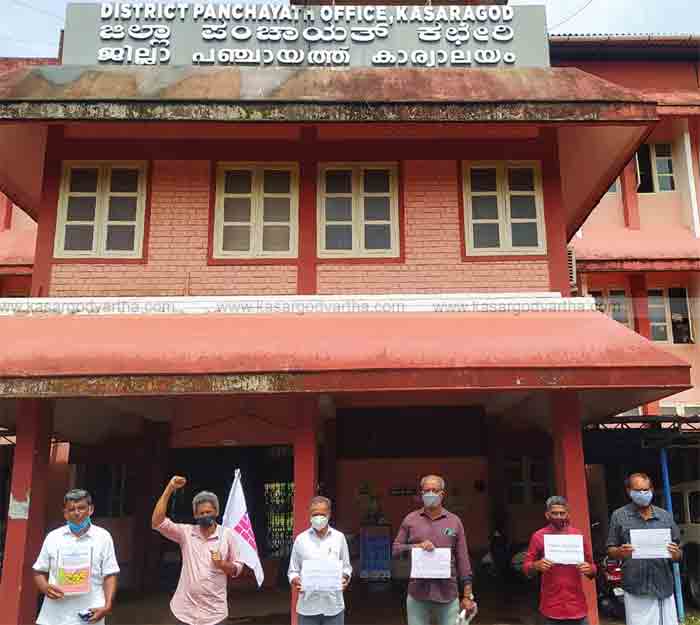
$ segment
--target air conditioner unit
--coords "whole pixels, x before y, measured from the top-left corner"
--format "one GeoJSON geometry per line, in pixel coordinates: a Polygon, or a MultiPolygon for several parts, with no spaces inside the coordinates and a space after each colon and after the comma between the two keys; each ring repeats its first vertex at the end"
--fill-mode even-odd
{"type": "Polygon", "coordinates": [[[572,290],[576,290],[577,286],[576,258],[574,248],[571,246],[567,246],[567,254],[568,268],[569,284],[572,290]]]}

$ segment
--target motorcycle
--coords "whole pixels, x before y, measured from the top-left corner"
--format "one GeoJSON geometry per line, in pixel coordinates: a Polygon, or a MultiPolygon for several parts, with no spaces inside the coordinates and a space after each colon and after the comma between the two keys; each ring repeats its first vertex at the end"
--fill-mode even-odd
{"type": "Polygon", "coordinates": [[[618,619],[625,619],[624,591],[622,585],[623,578],[622,565],[620,561],[604,556],[598,561],[597,566],[598,570],[596,579],[598,604],[601,612],[606,616],[618,619]]]}

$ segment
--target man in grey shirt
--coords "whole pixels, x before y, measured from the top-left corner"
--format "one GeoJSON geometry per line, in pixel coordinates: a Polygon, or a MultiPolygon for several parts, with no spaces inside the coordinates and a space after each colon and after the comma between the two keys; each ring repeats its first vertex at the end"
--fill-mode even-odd
{"type": "Polygon", "coordinates": [[[631,503],[616,510],[611,519],[607,544],[609,557],[623,561],[626,619],[628,625],[678,625],[674,593],[674,581],[672,561],[679,561],[682,557],[680,546],[680,532],[671,514],[667,511],[651,504],[653,497],[653,485],[648,475],[636,472],[628,478],[625,484],[631,503]],[[671,542],[668,546],[669,559],[633,559],[634,548],[631,544],[630,529],[646,530],[655,529],[670,529],[671,542]]]}

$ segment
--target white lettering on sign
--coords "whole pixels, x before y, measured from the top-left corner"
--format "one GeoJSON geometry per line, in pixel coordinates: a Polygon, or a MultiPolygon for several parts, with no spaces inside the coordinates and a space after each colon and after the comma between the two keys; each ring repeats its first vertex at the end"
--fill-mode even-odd
{"type": "Polygon", "coordinates": [[[512,45],[516,39],[515,10],[510,6],[376,6],[324,5],[315,7],[278,4],[151,2],[102,2],[99,9],[99,38],[103,46],[97,50],[97,62],[105,64],[170,64],[175,56],[172,41],[177,40],[179,48],[190,48],[174,62],[200,65],[238,65],[257,66],[276,65],[347,66],[351,65],[437,67],[443,66],[476,67],[513,66],[519,61],[512,45]],[[173,37],[175,32],[187,32],[184,36],[173,37]]]}

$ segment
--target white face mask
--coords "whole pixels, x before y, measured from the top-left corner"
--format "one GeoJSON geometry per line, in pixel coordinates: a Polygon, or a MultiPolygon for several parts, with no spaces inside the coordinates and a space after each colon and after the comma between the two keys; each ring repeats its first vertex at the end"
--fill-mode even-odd
{"type": "Polygon", "coordinates": [[[311,517],[311,525],[313,529],[319,531],[327,527],[328,523],[328,518],[324,515],[315,515],[311,517]]]}

